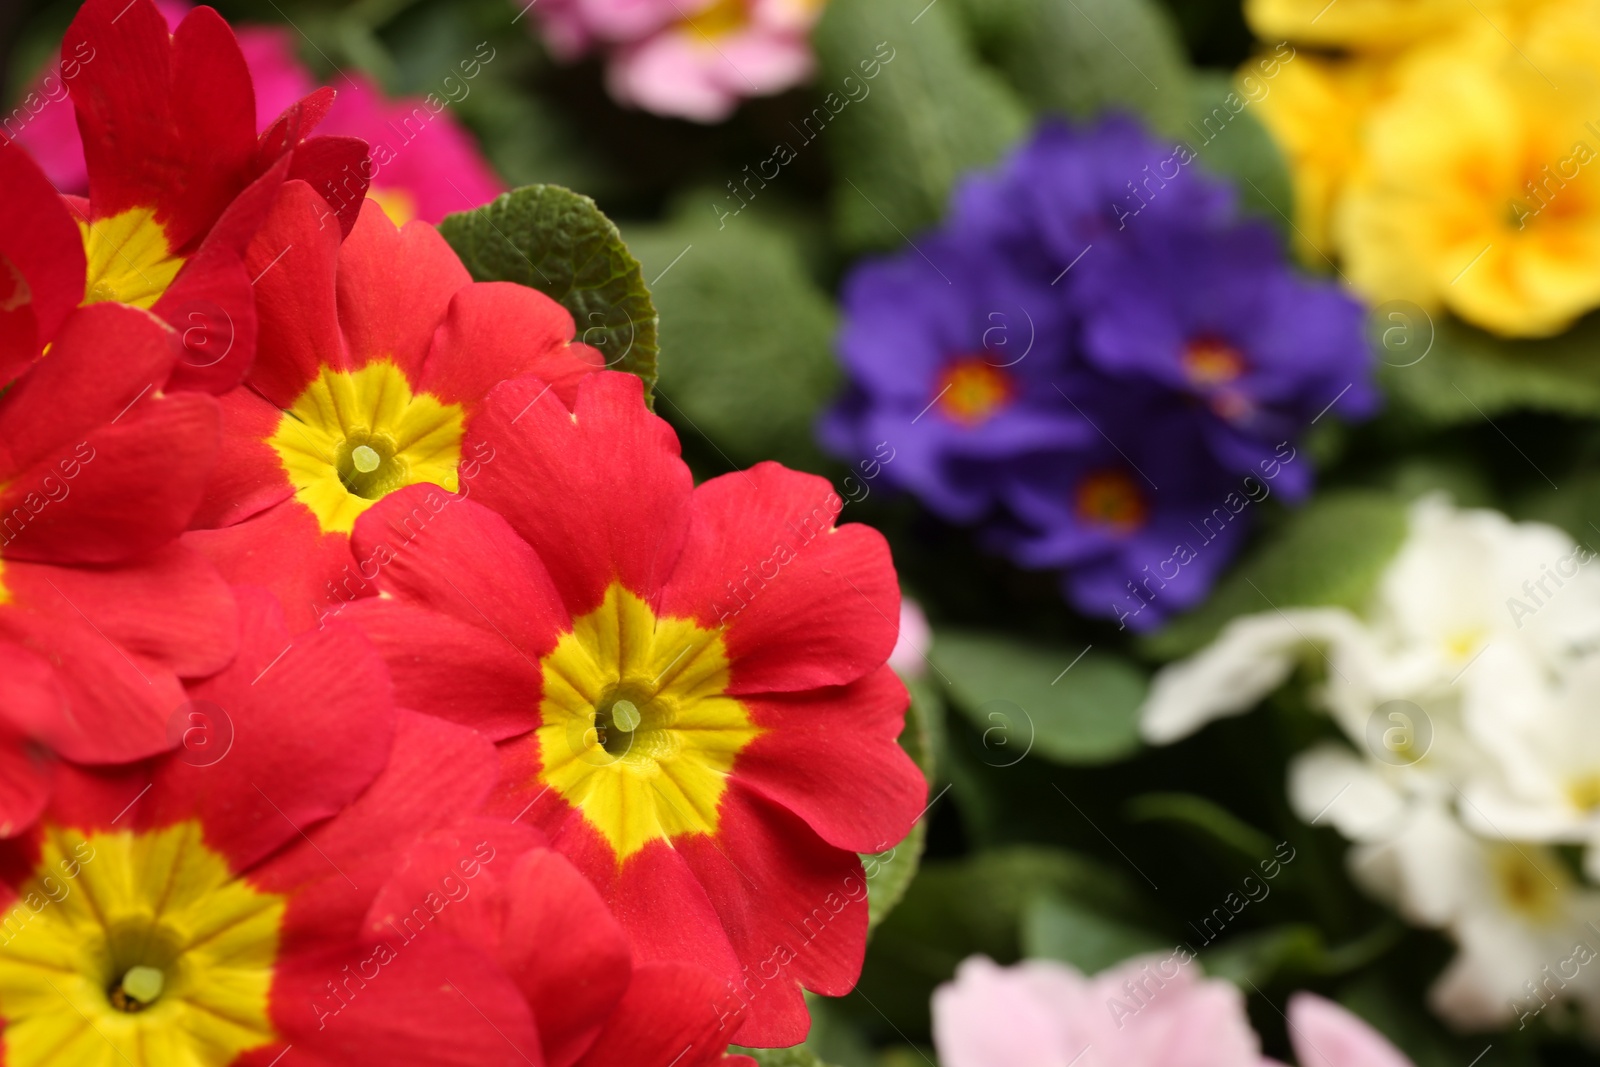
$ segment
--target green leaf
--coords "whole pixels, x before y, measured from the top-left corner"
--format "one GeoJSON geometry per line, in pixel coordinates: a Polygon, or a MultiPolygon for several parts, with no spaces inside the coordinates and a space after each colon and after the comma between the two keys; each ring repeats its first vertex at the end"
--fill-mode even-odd
{"type": "Polygon", "coordinates": [[[1439,312],[1430,316],[1414,305],[1399,301],[1378,306],[1373,317],[1381,382],[1395,399],[1435,423],[1479,422],[1507,410],[1526,408],[1580,415],[1600,414],[1600,362],[1594,355],[1600,344],[1600,315],[1590,315],[1559,337],[1537,340],[1499,338],[1439,312]]]}
{"type": "Polygon", "coordinates": [[[937,754],[944,742],[943,733],[944,701],[932,677],[924,675],[902,679],[910,694],[911,702],[907,712],[905,726],[899,739],[902,746],[917,764],[931,785],[938,782],[937,754]]]}
{"type": "Polygon", "coordinates": [[[1562,490],[1553,489],[1542,483],[1527,487],[1528,491],[1512,510],[1513,517],[1521,521],[1537,521],[1546,522],[1564,529],[1579,543],[1593,550],[1600,545],[1600,471],[1579,468],[1562,474],[1562,490]]]}
{"type": "Polygon", "coordinates": [[[1266,985],[1281,973],[1299,976],[1319,973],[1326,948],[1321,932],[1314,927],[1303,924],[1293,924],[1247,933],[1201,952],[1199,958],[1206,974],[1231,981],[1243,988],[1266,985]]]}
{"type": "Polygon", "coordinates": [[[978,45],[1002,70],[1010,84],[1035,109],[1086,118],[1110,109],[1135,110],[1158,128],[1172,133],[1187,117],[1188,70],[1182,45],[1165,11],[1147,0],[971,0],[963,5],[978,45]]]}
{"type": "Polygon", "coordinates": [[[1238,92],[1232,78],[1208,71],[1195,77],[1190,97],[1191,107],[1180,135],[1197,155],[1199,166],[1233,181],[1244,209],[1269,220],[1286,237],[1294,205],[1293,192],[1288,168],[1274,140],[1253,114],[1246,97],[1238,92]]]}
{"type": "Polygon", "coordinates": [[[1025,108],[993,72],[982,66],[956,22],[955,6],[916,0],[832,0],[813,36],[822,69],[818,89],[835,91],[802,122],[803,131],[788,143],[797,154],[807,152],[813,140],[826,139],[838,178],[832,207],[839,242],[849,251],[899,247],[942,216],[953,184],[966,172],[993,164],[1006,148],[1022,136],[1029,122],[1025,108]]]}
{"type": "MultiPolygon", "coordinates": [[[[917,872],[926,842],[928,813],[924,812],[904,841],[883,853],[862,856],[869,894],[869,935],[897,905],[917,872]]],[[[936,743],[934,731],[943,714],[942,700],[925,678],[904,679],[911,698],[900,742],[931,784],[937,781],[934,777],[936,743]]]]}
{"type": "Polygon", "coordinates": [[[1302,983],[1307,977],[1326,977],[1346,974],[1367,967],[1394,947],[1404,933],[1403,925],[1391,921],[1346,944],[1329,949],[1320,929],[1305,923],[1286,924],[1243,934],[1200,952],[1200,960],[1207,974],[1227,979],[1248,990],[1250,986],[1263,987],[1272,982],[1302,983]]]}
{"type": "Polygon", "coordinates": [[[798,244],[788,233],[752,217],[732,218],[719,230],[709,212],[667,226],[630,228],[628,240],[646,266],[662,316],[662,344],[672,355],[661,372],[659,395],[668,419],[707,437],[732,466],[745,466],[771,458],[795,467],[814,468],[823,461],[813,441],[812,428],[819,411],[837,389],[838,369],[831,349],[836,317],[831,300],[809,277],[798,244]]]}
{"type": "Polygon", "coordinates": [[[1172,793],[1152,793],[1134,798],[1127,803],[1127,816],[1132,821],[1172,821],[1195,827],[1210,837],[1226,845],[1253,862],[1274,855],[1275,843],[1269,836],[1244,822],[1223,807],[1206,798],[1190,794],[1172,793]]]}
{"type": "Polygon", "coordinates": [[[904,841],[883,853],[862,856],[868,890],[869,920],[869,935],[900,902],[916,874],[926,842],[927,826],[926,821],[918,821],[904,841]]]}
{"type": "Polygon", "coordinates": [[[540,290],[566,307],[575,320],[578,339],[600,350],[610,368],[637,374],[645,382],[647,402],[657,377],[657,312],[642,278],[640,266],[623,241],[620,232],[589,198],[554,185],[533,185],[517,189],[476,210],[447,216],[438,227],[476,281],[511,281],[540,290]]]}
{"type": "Polygon", "coordinates": [[[1195,611],[1172,622],[1142,643],[1147,653],[1160,658],[1174,658],[1191,653],[1208,643],[1229,620],[1241,615],[1294,607],[1340,606],[1355,610],[1363,608],[1380,575],[1396,553],[1407,532],[1406,504],[1397,497],[1363,490],[1326,493],[1293,515],[1218,584],[1208,601],[1195,611]]]}
{"type": "Polygon", "coordinates": [[[1026,957],[1053,959],[1070,964],[1091,975],[1142,953],[1173,949],[1173,944],[1150,931],[1110,918],[1075,901],[1052,892],[1043,892],[1028,904],[1022,917],[1021,948],[1026,957]]]}
{"type": "Polygon", "coordinates": [[[838,1000],[807,992],[805,998],[811,1019],[811,1026],[803,1046],[823,1062],[841,1067],[877,1067],[877,1056],[872,1046],[840,1006],[838,1000]]]}
{"type": "Polygon", "coordinates": [[[995,634],[943,630],[936,635],[931,658],[950,681],[957,705],[984,734],[983,745],[994,757],[990,765],[1009,765],[1030,753],[1063,764],[1094,764],[1116,761],[1139,748],[1138,714],[1148,682],[1129,662],[1107,653],[1076,650],[1043,646],[995,634]]]}
{"type": "Polygon", "coordinates": [[[763,1067],[829,1067],[805,1046],[780,1049],[750,1049],[730,1046],[730,1052],[750,1056],[763,1067]]]}

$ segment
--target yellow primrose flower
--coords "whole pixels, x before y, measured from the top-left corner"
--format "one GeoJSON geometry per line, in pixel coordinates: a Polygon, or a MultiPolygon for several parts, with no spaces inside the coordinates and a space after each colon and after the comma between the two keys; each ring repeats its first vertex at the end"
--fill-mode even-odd
{"type": "MultiPolygon", "coordinates": [[[[1303,52],[1282,67],[1255,112],[1272,135],[1284,157],[1293,181],[1296,252],[1307,266],[1326,267],[1336,254],[1329,226],[1336,203],[1360,157],[1360,127],[1387,91],[1385,65],[1365,60],[1338,60],[1321,58],[1303,52]]],[[[1254,63],[1241,67],[1239,77],[1242,84],[1257,77],[1254,63]]]]}
{"type": "Polygon", "coordinates": [[[1417,43],[1472,21],[1496,20],[1519,6],[1524,8],[1540,0],[1331,0],[1245,0],[1246,19],[1258,37],[1270,41],[1285,39],[1309,45],[1364,50],[1391,50],[1417,43]]]}
{"type": "Polygon", "coordinates": [[[1362,165],[1351,181],[1334,223],[1334,237],[1345,256],[1345,276],[1373,303],[1403,297],[1428,307],[1446,307],[1464,320],[1506,336],[1550,336],[1600,302],[1600,138],[1600,25],[1587,17],[1591,3],[1551,5],[1548,16],[1508,39],[1490,26],[1408,59],[1391,99],[1373,115],[1364,132],[1362,165]]]}

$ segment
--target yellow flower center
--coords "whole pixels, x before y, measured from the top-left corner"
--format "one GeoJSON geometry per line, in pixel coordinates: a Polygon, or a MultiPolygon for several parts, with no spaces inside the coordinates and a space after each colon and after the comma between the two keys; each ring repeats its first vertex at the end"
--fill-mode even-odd
{"type": "Polygon", "coordinates": [[[324,533],[350,533],[358,517],[386,494],[410,484],[431,483],[453,492],[457,489],[464,414],[460,405],[443,403],[427,393],[414,393],[405,375],[392,362],[377,361],[353,372],[325,368],[289,407],[269,441],[295,488],[295,498],[311,509],[324,533]]]}
{"type": "Polygon", "coordinates": [[[1444,637],[1444,649],[1449,658],[1457,662],[1466,660],[1479,650],[1485,636],[1485,629],[1479,625],[1455,630],[1444,637]]]}
{"type": "Polygon", "coordinates": [[[1012,398],[1014,390],[1008,374],[979,357],[969,357],[955,360],[940,374],[938,400],[941,410],[952,420],[970,426],[977,426],[989,420],[1012,398]]]}
{"type": "Polygon", "coordinates": [[[749,22],[746,0],[718,0],[702,12],[684,18],[682,24],[706,42],[712,42],[730,35],[744,28],[749,22]]]}
{"type": "Polygon", "coordinates": [[[87,262],[84,304],[113,301],[148,309],[153,306],[170,285],[185,262],[184,258],[172,254],[164,228],[155,219],[152,209],[140,207],[89,223],[79,221],[87,262]]]}
{"type": "Polygon", "coordinates": [[[1107,528],[1118,534],[1128,534],[1143,526],[1147,518],[1148,508],[1143,494],[1126,472],[1114,469],[1091,473],[1079,483],[1076,492],[1076,509],[1079,519],[1088,525],[1107,528]]]}
{"type": "Polygon", "coordinates": [[[152,1067],[169,1064],[190,1067],[224,1067],[243,1053],[277,1041],[267,1010],[286,902],[236,879],[223,857],[204,846],[199,823],[189,822],[154,832],[84,832],[48,827],[32,878],[19,888],[19,899],[0,922],[0,1018],[5,1018],[4,1067],[152,1067]]]}
{"type": "Polygon", "coordinates": [[[738,753],[760,733],[741,702],[725,695],[730,666],[721,632],[703,629],[687,618],[658,617],[643,599],[614,583],[599,608],[580,618],[541,663],[544,690],[537,739],[543,767],[540,779],[564,798],[611,844],[620,864],[652,841],[717,832],[720,802],[738,753]]]}
{"type": "Polygon", "coordinates": [[[1191,341],[1185,348],[1181,357],[1182,366],[1190,381],[1197,386],[1208,387],[1229,383],[1239,377],[1246,368],[1246,361],[1240,352],[1227,342],[1215,338],[1203,337],[1191,341]]]}
{"type": "Polygon", "coordinates": [[[1562,913],[1564,900],[1572,887],[1572,878],[1556,857],[1546,849],[1528,845],[1498,844],[1491,846],[1490,863],[1495,886],[1503,902],[1509,910],[1533,921],[1547,922],[1556,918],[1562,913]]]}
{"type": "Polygon", "coordinates": [[[417,206],[415,198],[405,189],[398,187],[384,187],[372,186],[367,193],[367,198],[378,203],[390,220],[396,226],[403,226],[417,217],[417,206]]]}
{"type": "Polygon", "coordinates": [[[1574,806],[1585,812],[1591,813],[1600,808],[1600,773],[1591,772],[1569,781],[1567,788],[1568,797],[1574,806]]]}

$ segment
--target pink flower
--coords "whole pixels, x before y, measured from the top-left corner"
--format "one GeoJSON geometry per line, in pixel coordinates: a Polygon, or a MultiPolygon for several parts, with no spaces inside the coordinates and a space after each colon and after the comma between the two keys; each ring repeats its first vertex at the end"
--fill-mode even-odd
{"type": "Polygon", "coordinates": [[[555,54],[564,59],[576,58],[596,47],[606,47],[642,39],[683,18],[683,11],[694,12],[708,6],[713,0],[688,0],[681,4],[676,0],[542,0],[537,8],[547,44],[555,54]]]}
{"type": "MultiPolygon", "coordinates": [[[[372,146],[373,171],[369,196],[379,202],[398,225],[417,217],[434,224],[447,214],[479,206],[506,190],[470,136],[450,112],[445,89],[428,97],[388,99],[370,79],[355,73],[334,80],[338,96],[318,133],[361,137],[372,146]]],[[[1,129],[25,147],[60,192],[86,193],[87,177],[75,113],[61,78],[76,68],[64,64],[46,70],[18,110],[1,129]]],[[[286,108],[315,88],[315,81],[295,56],[293,30],[278,26],[249,26],[235,31],[255,88],[257,128],[262,130],[286,108]]],[[[193,6],[180,0],[156,0],[170,27],[176,25],[193,6]]],[[[471,89],[471,80],[452,78],[462,99],[471,89]]],[[[494,55],[462,59],[478,68],[494,55]]],[[[657,0],[632,0],[640,4],[657,0]]]]}
{"type": "Polygon", "coordinates": [[[599,47],[610,51],[607,75],[610,92],[618,100],[659,114],[709,123],[728,118],[742,97],[775,94],[807,80],[815,69],[808,36],[826,0],[558,0],[541,6],[541,20],[550,49],[566,59],[599,47]]]}
{"type": "Polygon", "coordinates": [[[1246,1017],[1243,995],[1227,981],[1203,979],[1191,956],[1181,952],[1133,958],[1090,979],[1065,964],[1035,959],[1002,968],[983,956],[970,957],[958,969],[955,980],[936,989],[932,1002],[935,1044],[944,1067],[1267,1067],[1246,1017]]]}
{"type": "Polygon", "coordinates": [[[1288,1019],[1291,1038],[1300,1067],[1413,1067],[1412,1062],[1366,1022],[1335,1003],[1310,993],[1300,993],[1291,998],[1288,1009],[1288,1019]]]}
{"type": "Polygon", "coordinates": [[[896,644],[887,662],[902,678],[918,678],[927,672],[926,653],[931,645],[932,633],[926,617],[919,604],[908,596],[903,596],[901,602],[899,632],[896,644]]]}

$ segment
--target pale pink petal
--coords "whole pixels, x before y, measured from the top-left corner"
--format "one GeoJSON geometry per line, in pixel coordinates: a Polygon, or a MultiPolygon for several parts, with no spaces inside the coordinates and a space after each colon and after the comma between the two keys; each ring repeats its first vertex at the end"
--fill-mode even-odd
{"type": "Polygon", "coordinates": [[[805,35],[778,31],[762,27],[753,27],[730,35],[717,42],[717,57],[722,62],[711,65],[709,69],[731,93],[741,96],[773,95],[807,81],[814,74],[815,61],[805,35]]]}
{"type": "Polygon", "coordinates": [[[1156,1067],[1255,1067],[1261,1056],[1259,1041],[1248,1022],[1243,994],[1237,988],[1224,980],[1212,979],[1189,985],[1179,984],[1157,993],[1142,1011],[1126,1022],[1126,1039],[1118,1062],[1156,1067]]]}
{"type": "Polygon", "coordinates": [[[672,24],[696,16],[714,0],[576,0],[574,6],[595,37],[612,43],[631,43],[651,35],[672,24]]]}
{"type": "Polygon", "coordinates": [[[725,66],[727,62],[700,42],[683,33],[663,33],[641,44],[621,49],[614,54],[607,73],[609,90],[618,101],[660,114],[706,123],[718,122],[728,117],[736,107],[738,94],[727,89],[715,66],[725,66]]]}
{"type": "Polygon", "coordinates": [[[889,657],[888,664],[904,678],[917,678],[926,673],[928,664],[925,655],[931,644],[931,629],[920,605],[910,597],[903,596],[901,602],[899,635],[895,646],[889,657]]]}
{"type": "Polygon", "coordinates": [[[1342,1007],[1322,997],[1302,992],[1294,995],[1289,1001],[1288,1018],[1291,1039],[1300,1067],[1412,1067],[1411,1061],[1366,1022],[1342,1007]]]}
{"type": "Polygon", "coordinates": [[[934,1040],[942,1067],[1065,1067],[1082,1047],[1070,1049],[1066,1031],[1071,1022],[1059,1001],[1084,983],[1082,978],[1066,966],[1036,961],[1014,968],[1002,968],[985,957],[975,956],[961,963],[954,980],[937,988],[932,1003],[934,1040]]]}

